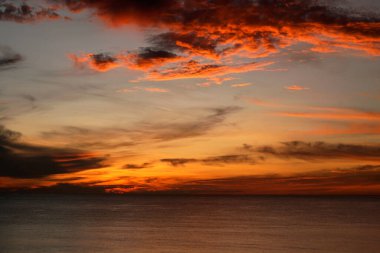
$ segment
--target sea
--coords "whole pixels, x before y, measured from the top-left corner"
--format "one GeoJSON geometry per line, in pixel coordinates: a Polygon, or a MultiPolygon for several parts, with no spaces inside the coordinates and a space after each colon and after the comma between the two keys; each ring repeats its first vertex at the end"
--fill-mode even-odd
{"type": "Polygon", "coordinates": [[[125,195],[119,196],[107,195],[17,194],[2,194],[0,198],[0,253],[155,253],[315,253],[380,253],[380,197],[331,197],[239,196],[145,196],[125,195]]]}

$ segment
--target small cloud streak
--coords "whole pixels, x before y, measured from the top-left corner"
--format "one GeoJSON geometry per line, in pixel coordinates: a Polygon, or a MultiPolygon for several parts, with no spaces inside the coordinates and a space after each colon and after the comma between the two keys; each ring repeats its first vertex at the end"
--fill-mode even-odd
{"type": "Polygon", "coordinates": [[[123,169],[130,170],[136,170],[143,169],[147,168],[151,166],[151,163],[145,163],[141,164],[127,164],[123,166],[123,169]]]}
{"type": "Polygon", "coordinates": [[[144,88],[142,89],[148,92],[159,93],[165,93],[169,92],[169,90],[160,88],[150,87],[146,87],[148,88],[144,88]]]}
{"type": "Polygon", "coordinates": [[[326,125],[317,128],[312,130],[300,132],[307,135],[323,136],[334,135],[365,135],[363,134],[370,135],[376,135],[380,134],[380,125],[379,123],[369,124],[361,123],[363,124],[357,123],[352,123],[348,124],[344,124],[344,126],[326,125]]]}
{"type": "Polygon", "coordinates": [[[256,152],[281,158],[292,159],[315,160],[338,159],[378,161],[380,160],[380,145],[371,145],[349,144],[336,143],[316,142],[290,141],[292,142],[283,142],[281,146],[262,146],[255,149],[256,152]]]}
{"type": "Polygon", "coordinates": [[[256,164],[256,159],[255,159],[248,155],[244,154],[232,154],[230,155],[225,155],[208,157],[199,159],[191,158],[167,158],[159,160],[162,162],[168,163],[172,166],[176,167],[179,166],[183,166],[190,163],[201,163],[207,165],[216,166],[214,165],[221,166],[222,166],[226,164],[256,164]]]}
{"type": "Polygon", "coordinates": [[[239,83],[235,84],[232,84],[231,87],[236,88],[240,88],[249,86],[253,85],[250,83],[239,83]]]}
{"type": "Polygon", "coordinates": [[[118,92],[125,93],[130,93],[139,91],[143,91],[153,93],[169,93],[170,91],[171,90],[155,87],[139,87],[135,86],[130,88],[125,88],[118,91],[118,92]]]}
{"type": "Polygon", "coordinates": [[[300,91],[309,90],[309,88],[303,86],[295,85],[291,85],[293,86],[289,86],[283,87],[286,89],[292,91],[300,91]]]}
{"type": "MultiPolygon", "coordinates": [[[[322,119],[337,120],[348,121],[352,120],[373,121],[380,121],[380,112],[370,112],[357,110],[353,109],[337,108],[326,108],[320,107],[322,108],[315,108],[316,111],[302,112],[281,112],[277,113],[277,115],[285,117],[301,118],[314,119],[322,119]]],[[[309,108],[312,109],[314,108],[309,108]]]]}
{"type": "Polygon", "coordinates": [[[248,72],[261,70],[268,66],[273,64],[275,62],[253,62],[244,64],[236,65],[205,64],[192,60],[193,61],[184,62],[179,66],[165,69],[161,70],[155,70],[148,73],[146,77],[141,80],[159,81],[163,81],[180,79],[203,78],[222,76],[232,74],[248,72]]]}

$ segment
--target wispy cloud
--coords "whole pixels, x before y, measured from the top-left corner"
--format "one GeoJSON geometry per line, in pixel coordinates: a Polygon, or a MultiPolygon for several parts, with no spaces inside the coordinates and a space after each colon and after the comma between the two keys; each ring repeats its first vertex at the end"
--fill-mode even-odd
{"type": "Polygon", "coordinates": [[[161,162],[165,162],[168,163],[173,166],[183,166],[190,163],[201,163],[207,165],[215,165],[222,166],[226,164],[255,164],[257,163],[256,159],[255,159],[249,155],[243,154],[228,154],[230,155],[225,155],[215,156],[203,158],[169,158],[161,159],[161,162]]]}
{"type": "Polygon", "coordinates": [[[241,110],[241,107],[222,107],[207,110],[208,114],[203,116],[197,117],[191,120],[183,122],[174,122],[146,121],[142,121],[132,126],[122,126],[96,129],[76,127],[65,127],[59,130],[42,132],[41,136],[46,139],[53,140],[71,140],[70,146],[81,148],[91,147],[94,150],[100,150],[119,147],[129,147],[144,143],[149,143],[175,140],[200,136],[207,134],[213,129],[223,124],[227,117],[241,110]],[[102,136],[107,136],[106,140],[98,140],[102,136]]]}
{"type": "Polygon", "coordinates": [[[208,78],[211,76],[222,76],[230,74],[248,72],[261,70],[268,66],[273,64],[273,62],[253,62],[244,64],[236,65],[205,64],[196,61],[192,60],[190,61],[181,63],[181,65],[174,67],[161,70],[154,70],[148,73],[146,77],[141,80],[161,81],[181,79],[200,78],[208,78]]]}
{"type": "Polygon", "coordinates": [[[342,108],[320,107],[308,107],[309,110],[304,112],[298,112],[294,111],[282,112],[277,113],[277,115],[287,117],[299,118],[316,119],[340,120],[347,121],[353,120],[372,121],[380,121],[380,113],[375,111],[371,112],[372,111],[366,111],[354,109],[342,108]]]}
{"type": "Polygon", "coordinates": [[[253,85],[252,84],[248,82],[244,83],[240,83],[232,84],[231,87],[236,88],[240,88],[245,87],[253,85]]]}
{"type": "Polygon", "coordinates": [[[140,91],[142,91],[154,93],[166,93],[170,92],[170,90],[156,87],[141,87],[133,86],[135,87],[125,88],[120,90],[117,92],[126,93],[130,93],[140,91]]]}
{"type": "Polygon", "coordinates": [[[255,149],[255,151],[263,154],[270,155],[282,158],[291,159],[316,160],[335,159],[362,160],[376,161],[380,160],[380,145],[372,145],[350,144],[337,143],[315,142],[291,141],[293,142],[285,142],[280,146],[262,146],[255,149]]]}
{"type": "Polygon", "coordinates": [[[0,46],[0,70],[6,68],[10,67],[19,62],[23,59],[21,55],[15,52],[10,48],[5,46],[0,46]]]}
{"type": "Polygon", "coordinates": [[[302,131],[299,133],[302,133],[306,135],[325,136],[332,135],[362,135],[360,134],[376,135],[380,134],[380,123],[373,123],[344,123],[344,125],[329,124],[325,124],[321,126],[315,128],[311,130],[302,131]]]}
{"type": "Polygon", "coordinates": [[[125,164],[123,167],[123,169],[131,170],[135,170],[147,168],[151,166],[153,164],[149,163],[145,163],[141,164],[125,164]]]}

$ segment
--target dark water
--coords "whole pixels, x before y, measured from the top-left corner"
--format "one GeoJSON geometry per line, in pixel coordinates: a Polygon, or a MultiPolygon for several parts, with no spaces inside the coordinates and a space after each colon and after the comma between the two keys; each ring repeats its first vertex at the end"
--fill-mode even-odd
{"type": "Polygon", "coordinates": [[[376,253],[380,252],[380,198],[338,198],[316,197],[311,198],[291,197],[186,197],[88,196],[40,195],[2,195],[0,199],[0,253],[46,252],[93,253],[102,252],[106,253],[121,252],[141,253],[145,252],[178,253],[186,252],[213,253],[249,253],[270,252],[289,253],[307,252],[329,253],[350,252],[376,253]]]}

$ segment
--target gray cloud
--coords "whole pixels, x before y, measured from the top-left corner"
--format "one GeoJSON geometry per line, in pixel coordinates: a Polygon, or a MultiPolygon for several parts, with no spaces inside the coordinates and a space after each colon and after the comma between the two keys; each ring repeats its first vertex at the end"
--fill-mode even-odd
{"type": "Polygon", "coordinates": [[[248,155],[242,154],[228,154],[230,155],[225,155],[208,157],[199,159],[191,158],[167,158],[159,160],[162,162],[168,163],[173,166],[183,166],[189,163],[202,163],[206,165],[217,165],[222,166],[225,164],[256,164],[256,159],[255,159],[248,155]]]}
{"type": "Polygon", "coordinates": [[[104,167],[105,157],[102,157],[91,155],[84,151],[75,149],[67,149],[41,146],[25,143],[19,141],[21,134],[7,129],[3,126],[0,126],[0,176],[4,177],[23,178],[40,178],[55,174],[62,174],[80,171],[90,169],[104,167]]]}
{"type": "Polygon", "coordinates": [[[0,3],[0,21],[11,21],[21,23],[28,23],[37,21],[41,20],[52,19],[57,19],[61,17],[54,8],[34,7],[25,3],[23,3],[18,5],[14,3],[10,2],[6,0],[2,0],[0,3]]]}
{"type": "MultiPolygon", "coordinates": [[[[260,153],[288,159],[293,158],[308,160],[317,159],[331,159],[342,158],[351,159],[374,160],[380,160],[380,145],[368,145],[331,143],[321,142],[313,142],[293,141],[291,142],[285,142],[280,146],[262,146],[255,149],[255,151],[260,153]]],[[[244,146],[247,148],[250,146],[244,146]]],[[[249,149],[252,150],[252,147],[249,149]]]]}
{"type": "Polygon", "coordinates": [[[70,126],[58,130],[41,132],[41,136],[45,138],[52,139],[62,138],[74,140],[74,143],[70,144],[79,148],[90,147],[94,149],[100,149],[114,147],[128,147],[149,142],[158,142],[175,140],[200,136],[207,134],[211,130],[222,124],[228,116],[242,109],[239,107],[231,107],[233,106],[210,109],[211,113],[208,115],[200,117],[188,122],[181,122],[177,123],[167,122],[160,123],[152,121],[147,122],[145,121],[130,127],[119,127],[99,129],[94,129],[70,126]],[[107,136],[107,141],[93,141],[99,139],[99,136],[107,136]]]}
{"type": "Polygon", "coordinates": [[[3,69],[5,69],[13,66],[17,63],[21,61],[23,59],[21,55],[15,52],[10,48],[6,46],[0,46],[0,70],[3,69]]]}

